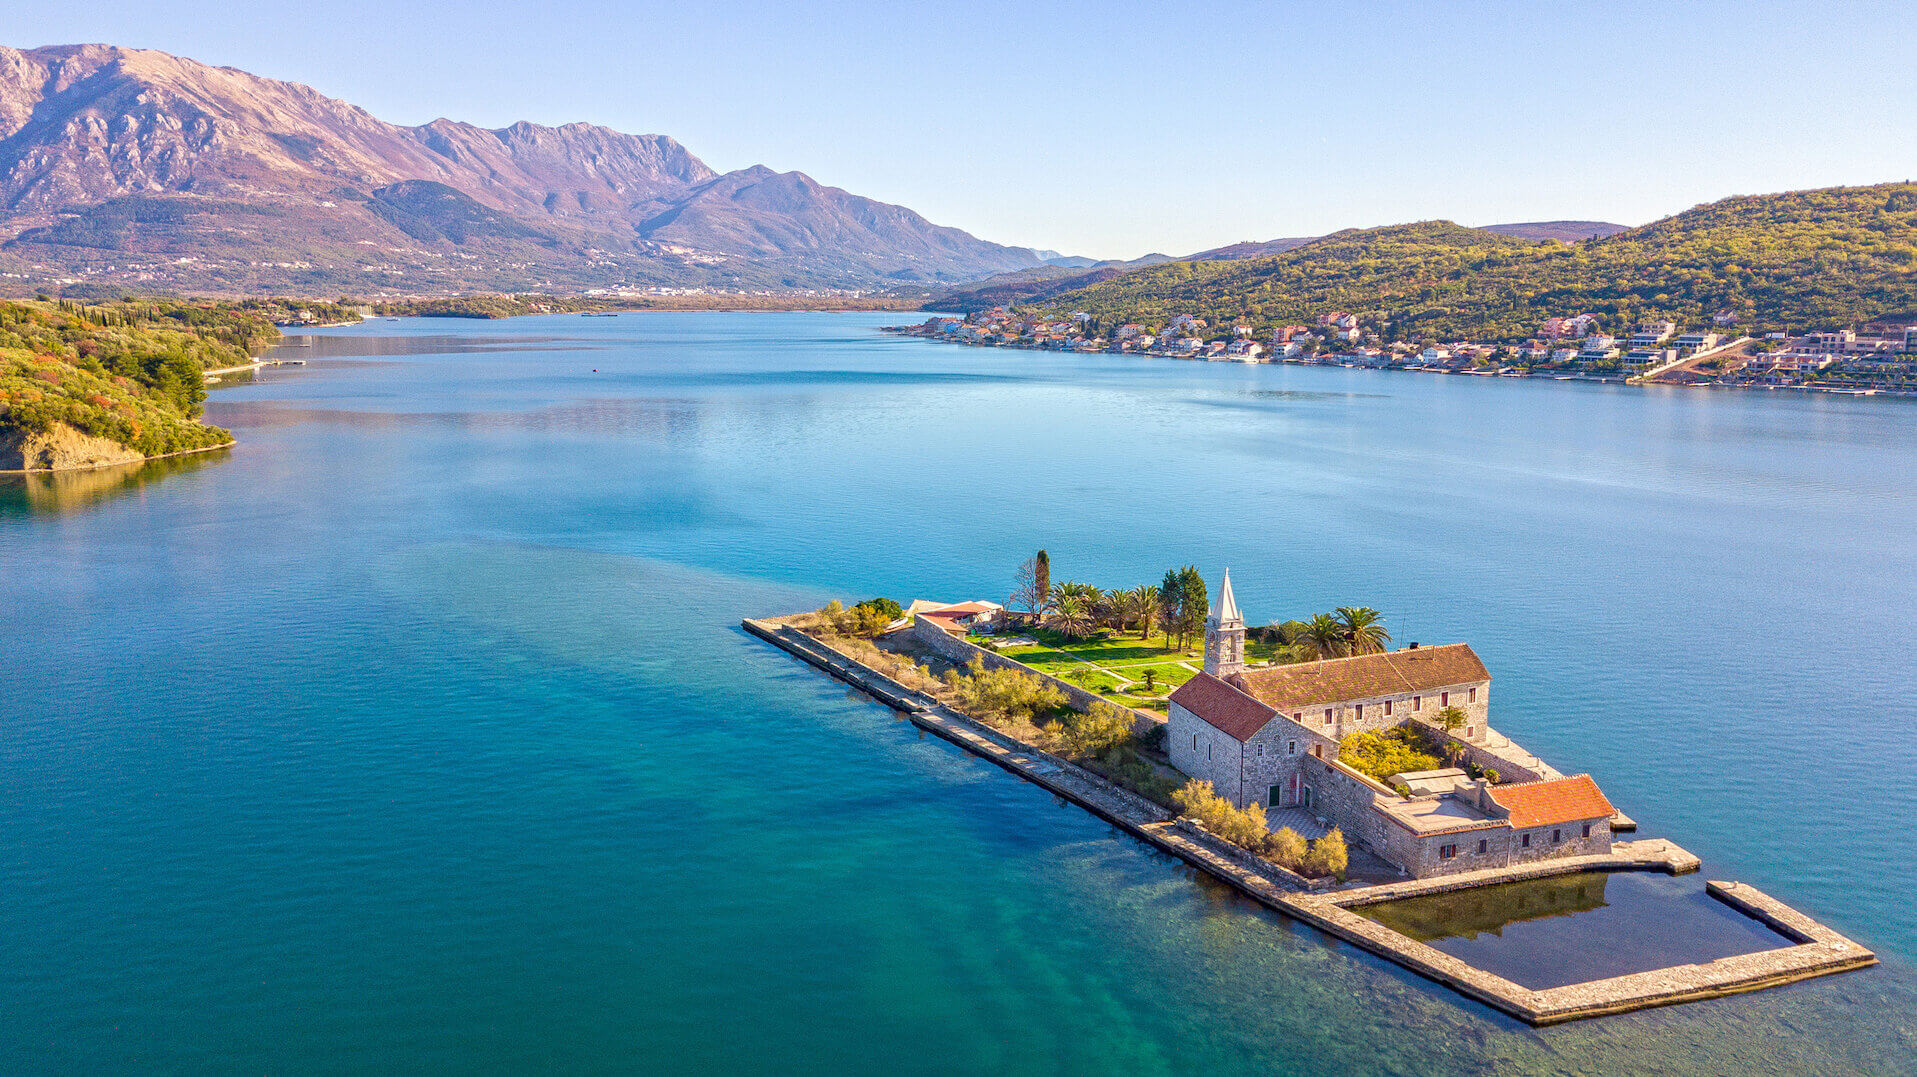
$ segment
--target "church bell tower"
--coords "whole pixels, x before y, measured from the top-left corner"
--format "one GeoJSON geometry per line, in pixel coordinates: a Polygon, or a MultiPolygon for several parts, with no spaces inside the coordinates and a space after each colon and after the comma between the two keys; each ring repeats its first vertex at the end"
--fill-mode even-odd
{"type": "Polygon", "coordinates": [[[1235,601],[1227,568],[1217,597],[1206,623],[1205,650],[1203,668],[1205,672],[1221,677],[1242,671],[1245,667],[1244,655],[1245,625],[1235,601]]]}

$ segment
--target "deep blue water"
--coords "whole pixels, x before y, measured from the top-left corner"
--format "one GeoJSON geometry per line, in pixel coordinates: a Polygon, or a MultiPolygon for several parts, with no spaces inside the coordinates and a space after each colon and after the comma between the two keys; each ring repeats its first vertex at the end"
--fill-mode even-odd
{"type": "Polygon", "coordinates": [[[1917,1012],[1909,825],[1916,818],[1917,402],[1612,387],[964,349],[873,333],[894,315],[644,315],[375,323],[324,333],[308,364],[216,392],[208,414],[241,438],[233,452],[127,475],[0,486],[0,1014],[0,1071],[237,1071],[621,1069],[815,1072],[1914,1072],[1917,1012]],[[1246,615],[1262,622],[1352,603],[1381,608],[1399,642],[1470,640],[1494,671],[1494,724],[1567,771],[1590,770],[1624,811],[1704,857],[1706,875],[1752,882],[1879,950],[1885,967],[1744,997],[1535,1031],[1248,904],[741,634],[738,618],[870,596],[1002,599],[1017,563],[1043,545],[1058,577],[1131,587],[1186,562],[1232,573],[1246,615]]]}

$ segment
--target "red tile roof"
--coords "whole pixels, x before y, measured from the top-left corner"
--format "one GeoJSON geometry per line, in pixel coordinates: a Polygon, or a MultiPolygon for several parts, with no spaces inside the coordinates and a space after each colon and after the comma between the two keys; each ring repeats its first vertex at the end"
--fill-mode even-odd
{"type": "Polygon", "coordinates": [[[1173,692],[1169,699],[1240,742],[1247,741],[1276,716],[1277,712],[1228,683],[1208,673],[1199,673],[1173,692]]]}
{"type": "Polygon", "coordinates": [[[1491,786],[1488,791],[1495,802],[1510,812],[1510,826],[1519,829],[1585,821],[1611,817],[1617,812],[1588,774],[1521,784],[1491,786]]]}
{"type": "Polygon", "coordinates": [[[952,616],[960,616],[978,613],[998,608],[991,604],[976,600],[957,604],[921,610],[920,614],[934,614],[952,616]]]}
{"type": "Polygon", "coordinates": [[[1434,690],[1455,685],[1489,682],[1489,672],[1470,646],[1462,643],[1247,670],[1232,676],[1232,683],[1271,707],[1281,710],[1300,709],[1319,704],[1434,690]]]}

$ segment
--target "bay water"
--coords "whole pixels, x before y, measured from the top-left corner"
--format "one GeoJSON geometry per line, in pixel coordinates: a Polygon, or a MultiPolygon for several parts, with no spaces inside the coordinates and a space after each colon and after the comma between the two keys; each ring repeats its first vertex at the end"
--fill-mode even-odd
{"type": "Polygon", "coordinates": [[[0,1014],[0,1068],[10,1072],[448,1071],[1579,1073],[1917,1073],[1917,876],[1909,836],[1917,817],[1917,401],[1661,389],[962,348],[877,333],[899,314],[652,314],[384,321],[318,332],[277,355],[308,359],[214,391],[208,417],[239,436],[233,451],[109,473],[0,482],[0,1014]],[[1227,566],[1248,619],[1271,622],[1349,604],[1378,607],[1398,643],[1470,641],[1494,673],[1494,725],[1568,773],[1591,772],[1621,809],[1704,858],[1706,876],[1749,881],[1877,950],[1882,968],[1721,1000],[1536,1031],[1253,905],[741,633],[739,619],[870,597],[1005,600],[1017,565],[1042,546],[1057,578],[1130,588],[1190,562],[1214,581],[1227,566]]]}

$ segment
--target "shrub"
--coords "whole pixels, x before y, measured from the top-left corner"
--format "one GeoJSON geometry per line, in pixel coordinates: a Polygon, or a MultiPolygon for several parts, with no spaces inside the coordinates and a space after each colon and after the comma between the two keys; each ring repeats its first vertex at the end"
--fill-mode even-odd
{"type": "Polygon", "coordinates": [[[1469,719],[1465,710],[1453,705],[1442,708],[1433,716],[1433,722],[1448,731],[1455,730],[1465,725],[1469,719]]]}
{"type": "Polygon", "coordinates": [[[1276,863],[1291,870],[1298,871],[1303,868],[1308,851],[1306,841],[1295,831],[1288,827],[1281,829],[1271,836],[1266,856],[1276,863]]]}
{"type": "Polygon", "coordinates": [[[1056,711],[1065,705],[1065,694],[1034,674],[1005,669],[988,669],[981,658],[975,657],[962,673],[957,670],[949,671],[945,678],[946,687],[954,693],[961,708],[982,717],[999,716],[1036,723],[1039,717],[1056,711]]]}
{"type": "Polygon", "coordinates": [[[1124,745],[1110,750],[1089,764],[1115,782],[1165,807],[1175,809],[1179,807],[1175,798],[1178,787],[1173,780],[1163,776],[1151,762],[1140,756],[1133,745],[1124,745]]]}
{"type": "Polygon", "coordinates": [[[1335,827],[1323,837],[1312,843],[1304,862],[1305,872],[1311,875],[1323,876],[1327,875],[1336,876],[1342,881],[1348,867],[1348,849],[1341,830],[1335,827]]]}
{"type": "Polygon", "coordinates": [[[1440,764],[1440,759],[1424,750],[1424,740],[1419,732],[1405,726],[1376,733],[1360,732],[1348,735],[1340,743],[1338,760],[1381,783],[1397,773],[1436,769],[1440,764]]]}
{"type": "Polygon", "coordinates": [[[1256,804],[1244,809],[1239,809],[1217,794],[1211,781],[1193,780],[1179,788],[1172,796],[1181,812],[1220,837],[1255,852],[1264,850],[1268,839],[1267,820],[1263,807],[1256,804]]]}
{"type": "Polygon", "coordinates": [[[1068,755],[1101,756],[1113,749],[1129,744],[1133,740],[1132,719],[1128,712],[1118,706],[1101,701],[1093,703],[1087,713],[1069,712],[1058,726],[1056,734],[1068,755]]]}
{"type": "Polygon", "coordinates": [[[895,601],[882,597],[863,601],[848,609],[837,600],[830,602],[818,611],[821,625],[833,633],[853,638],[870,639],[901,616],[903,611],[895,601]]]}

